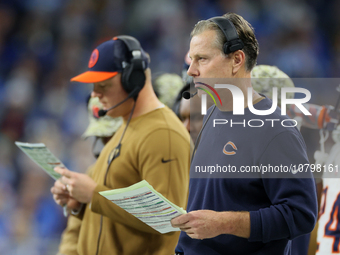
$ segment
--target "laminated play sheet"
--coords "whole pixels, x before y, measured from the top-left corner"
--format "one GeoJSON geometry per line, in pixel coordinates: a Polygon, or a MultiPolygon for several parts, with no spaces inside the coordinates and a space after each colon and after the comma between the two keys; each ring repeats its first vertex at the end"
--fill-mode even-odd
{"type": "Polygon", "coordinates": [[[55,180],[59,179],[62,176],[54,171],[54,167],[58,166],[61,167],[65,167],[63,163],[55,156],[51,153],[47,147],[42,143],[29,143],[15,142],[16,145],[29,157],[37,164],[48,174],[55,180]]]}
{"type": "Polygon", "coordinates": [[[143,222],[161,233],[166,233],[174,231],[180,231],[179,227],[174,229],[171,225],[170,220],[178,216],[187,213],[184,209],[179,207],[171,202],[153,188],[147,181],[144,180],[125,188],[111,190],[98,192],[103,196],[120,207],[136,217],[143,222]]]}

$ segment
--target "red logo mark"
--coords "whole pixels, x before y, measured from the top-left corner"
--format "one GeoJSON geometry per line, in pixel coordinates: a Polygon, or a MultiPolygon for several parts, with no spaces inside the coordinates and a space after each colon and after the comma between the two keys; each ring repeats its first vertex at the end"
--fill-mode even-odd
{"type": "Polygon", "coordinates": [[[100,110],[98,106],[93,106],[92,109],[93,117],[95,118],[99,118],[99,113],[98,115],[99,110],[100,110]]]}
{"type": "Polygon", "coordinates": [[[97,63],[99,57],[99,53],[98,49],[96,49],[92,52],[88,65],[88,67],[91,68],[97,63]]]}

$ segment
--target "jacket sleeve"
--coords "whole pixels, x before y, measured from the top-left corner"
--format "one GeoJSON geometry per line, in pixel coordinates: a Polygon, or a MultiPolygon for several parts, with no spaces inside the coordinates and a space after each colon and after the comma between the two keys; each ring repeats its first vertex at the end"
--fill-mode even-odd
{"type": "MultiPolygon", "coordinates": [[[[181,207],[186,208],[188,192],[190,157],[190,141],[181,135],[175,131],[166,129],[159,129],[146,137],[138,150],[137,161],[137,166],[141,180],[146,180],[159,192],[172,202],[181,207]]],[[[102,185],[98,185],[94,193],[91,204],[92,211],[103,215],[118,223],[146,232],[153,233],[159,233],[110,201],[101,196],[98,192],[109,189],[102,185]]]]}
{"type": "Polygon", "coordinates": [[[317,202],[315,184],[314,180],[309,168],[305,145],[301,136],[292,132],[283,132],[274,138],[265,151],[260,160],[259,164],[267,166],[278,166],[279,169],[288,169],[288,173],[282,173],[282,170],[277,173],[267,173],[266,178],[262,178],[263,185],[270,200],[272,205],[269,207],[250,212],[251,230],[249,241],[261,241],[265,243],[271,241],[285,238],[292,239],[298,236],[308,233],[312,231],[316,222],[317,216],[317,202]],[[300,172],[294,174],[290,170],[300,166],[305,166],[300,168],[300,172]],[[282,178],[274,178],[279,176],[282,178]]]}
{"type": "Polygon", "coordinates": [[[81,224],[81,220],[71,215],[70,215],[67,222],[67,226],[63,233],[62,232],[61,241],[59,247],[59,253],[57,254],[78,255],[77,249],[78,239],[81,224]]]}

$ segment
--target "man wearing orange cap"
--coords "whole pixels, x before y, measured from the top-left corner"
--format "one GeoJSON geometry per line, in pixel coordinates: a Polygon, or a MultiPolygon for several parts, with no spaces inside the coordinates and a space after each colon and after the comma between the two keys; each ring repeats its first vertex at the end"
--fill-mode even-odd
{"type": "Polygon", "coordinates": [[[77,249],[79,254],[171,254],[175,248],[180,232],[174,232],[162,235],[133,216],[100,195],[100,191],[127,187],[142,180],[146,180],[159,192],[172,202],[181,207],[186,207],[188,190],[190,141],[189,135],[181,123],[172,111],[158,100],[153,90],[151,82],[151,72],[148,67],[149,59],[137,40],[128,36],[120,36],[99,45],[93,52],[89,62],[88,71],[73,78],[72,81],[87,83],[94,83],[92,97],[98,97],[104,108],[98,113],[100,117],[106,114],[112,117],[122,116],[124,121],[114,136],[104,147],[95,165],[91,177],[61,168],[55,168],[55,171],[61,174],[62,178],[56,182],[51,191],[56,202],[61,205],[65,205],[82,220],[77,249]]]}

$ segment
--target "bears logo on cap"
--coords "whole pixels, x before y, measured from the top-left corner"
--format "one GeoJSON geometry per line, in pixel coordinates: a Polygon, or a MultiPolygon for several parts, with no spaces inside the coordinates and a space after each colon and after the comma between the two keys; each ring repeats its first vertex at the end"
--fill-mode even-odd
{"type": "Polygon", "coordinates": [[[98,49],[96,49],[92,52],[88,65],[88,67],[91,68],[97,63],[99,57],[99,53],[98,49]]]}

